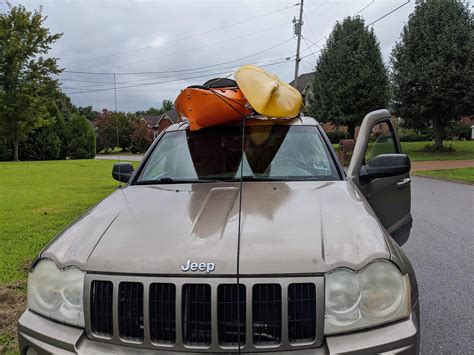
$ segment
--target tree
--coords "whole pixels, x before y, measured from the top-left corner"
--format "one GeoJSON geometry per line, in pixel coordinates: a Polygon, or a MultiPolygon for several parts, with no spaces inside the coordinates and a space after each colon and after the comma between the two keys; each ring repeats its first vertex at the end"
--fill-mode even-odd
{"type": "Polygon", "coordinates": [[[162,101],[162,104],[161,113],[163,113],[174,109],[174,105],[172,101],[167,99],[166,99],[162,101]]]}
{"type": "Polygon", "coordinates": [[[137,119],[133,121],[132,126],[133,131],[131,135],[131,151],[135,153],[136,152],[145,152],[153,141],[153,134],[150,130],[146,121],[142,119],[137,119]]]}
{"type": "Polygon", "coordinates": [[[365,27],[364,20],[359,17],[347,17],[340,23],[336,23],[321,54],[316,63],[315,73],[311,88],[311,93],[308,98],[309,104],[308,111],[321,122],[331,122],[337,125],[347,125],[349,137],[354,138],[355,127],[360,124],[364,116],[370,111],[386,107],[389,95],[388,76],[387,71],[383,62],[378,42],[373,30],[365,27]]]}
{"type": "Polygon", "coordinates": [[[461,1],[451,0],[428,0],[418,2],[402,32],[400,41],[394,46],[391,57],[394,106],[398,114],[402,117],[405,126],[418,129],[432,126],[435,140],[435,149],[443,149],[442,144],[447,126],[460,116],[472,114],[474,106],[474,35],[473,16],[469,9],[469,4],[461,1]]]}
{"type": "Polygon", "coordinates": [[[113,112],[105,110],[95,120],[97,128],[97,150],[100,151],[104,150],[106,151],[111,150],[118,146],[123,150],[129,150],[131,145],[132,123],[136,116],[132,114],[126,114],[122,112],[113,112]],[[117,140],[117,133],[118,135],[118,143],[117,140]]]}
{"type": "Polygon", "coordinates": [[[81,159],[94,158],[96,151],[96,139],[94,131],[86,119],[86,118],[78,114],[73,114],[67,126],[68,146],[68,156],[72,159],[81,159]]]}
{"type": "Polygon", "coordinates": [[[57,89],[57,81],[50,78],[50,74],[58,74],[60,71],[56,64],[56,59],[43,57],[50,50],[50,45],[58,40],[63,34],[50,34],[49,29],[43,26],[45,18],[40,11],[30,12],[21,6],[10,7],[8,13],[0,15],[0,123],[3,131],[10,136],[13,143],[14,161],[18,160],[18,152],[20,143],[25,140],[30,132],[43,125],[47,124],[50,118],[47,105],[49,98],[43,94],[52,89],[57,89]]]}
{"type": "Polygon", "coordinates": [[[174,103],[170,100],[166,99],[162,101],[162,107],[159,109],[152,107],[145,111],[136,111],[135,113],[138,115],[159,115],[166,112],[174,109],[174,103]]]}
{"type": "Polygon", "coordinates": [[[97,129],[97,152],[106,151],[113,149],[117,144],[117,123],[111,111],[103,110],[102,114],[98,115],[95,121],[97,129]]]}
{"type": "Polygon", "coordinates": [[[87,120],[92,121],[99,115],[99,112],[93,110],[92,106],[87,106],[85,107],[78,107],[77,109],[79,114],[85,117],[87,120]]]}
{"type": "Polygon", "coordinates": [[[54,102],[51,102],[48,110],[51,118],[52,118],[49,124],[43,126],[30,133],[19,149],[19,158],[22,160],[50,160],[65,159],[67,155],[67,138],[66,125],[62,114],[54,102]]]}

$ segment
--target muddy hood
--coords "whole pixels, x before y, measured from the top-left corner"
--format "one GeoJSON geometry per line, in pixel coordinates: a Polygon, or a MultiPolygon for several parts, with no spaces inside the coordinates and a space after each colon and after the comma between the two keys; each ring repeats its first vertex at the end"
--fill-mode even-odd
{"type": "MultiPolygon", "coordinates": [[[[235,275],[237,268],[239,213],[239,184],[212,184],[131,186],[115,192],[81,217],[56,238],[41,255],[53,259],[60,267],[75,265],[84,270],[102,272],[202,276],[206,271],[181,270],[189,261],[195,263],[214,264],[212,275],[235,275]]],[[[244,183],[242,199],[240,252],[240,275],[321,273],[343,265],[358,270],[371,260],[378,258],[389,258],[390,254],[383,231],[369,208],[348,181],[334,182],[294,182],[290,183],[258,182],[244,183]]]]}

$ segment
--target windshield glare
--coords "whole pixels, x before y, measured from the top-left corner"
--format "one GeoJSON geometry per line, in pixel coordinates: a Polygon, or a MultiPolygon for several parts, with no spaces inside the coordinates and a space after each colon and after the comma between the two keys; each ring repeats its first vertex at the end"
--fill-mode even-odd
{"type": "MultiPolygon", "coordinates": [[[[138,178],[136,183],[185,182],[216,180],[235,181],[240,179],[240,172],[242,152],[242,142],[241,127],[237,126],[210,127],[197,131],[182,130],[165,133],[153,151],[138,178]]],[[[333,160],[316,126],[262,125],[245,127],[243,173],[243,178],[249,180],[340,180],[333,160]]]]}

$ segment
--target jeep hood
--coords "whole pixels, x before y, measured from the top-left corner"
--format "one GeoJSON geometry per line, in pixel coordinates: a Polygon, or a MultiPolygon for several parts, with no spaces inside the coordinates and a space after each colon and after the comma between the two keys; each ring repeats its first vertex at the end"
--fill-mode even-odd
{"type": "MultiPolygon", "coordinates": [[[[239,183],[131,186],[118,190],[90,210],[62,232],[44,251],[41,256],[55,260],[60,267],[75,265],[86,271],[140,274],[184,275],[180,268],[188,261],[199,263],[215,263],[215,275],[236,275],[237,269],[239,211],[239,183]]],[[[332,182],[247,182],[243,184],[241,218],[240,275],[323,273],[341,265],[358,270],[371,260],[378,258],[389,258],[390,254],[385,238],[385,233],[371,211],[349,181],[332,182]]],[[[203,275],[202,271],[187,271],[186,276],[203,275]]]]}

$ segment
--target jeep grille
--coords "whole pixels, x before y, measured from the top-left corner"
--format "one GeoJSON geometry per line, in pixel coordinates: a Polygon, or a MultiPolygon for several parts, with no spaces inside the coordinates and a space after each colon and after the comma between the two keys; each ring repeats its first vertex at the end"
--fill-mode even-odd
{"type": "Polygon", "coordinates": [[[169,282],[171,278],[153,278],[125,276],[100,276],[91,274],[86,277],[86,291],[90,295],[86,300],[86,329],[89,337],[130,346],[178,351],[194,349],[198,351],[224,352],[241,347],[242,351],[263,351],[270,349],[288,350],[318,346],[322,343],[323,307],[324,291],[322,278],[301,277],[298,283],[298,277],[274,279],[270,282],[266,279],[251,278],[241,279],[240,284],[230,283],[231,279],[173,278],[173,283],[169,282]]]}

